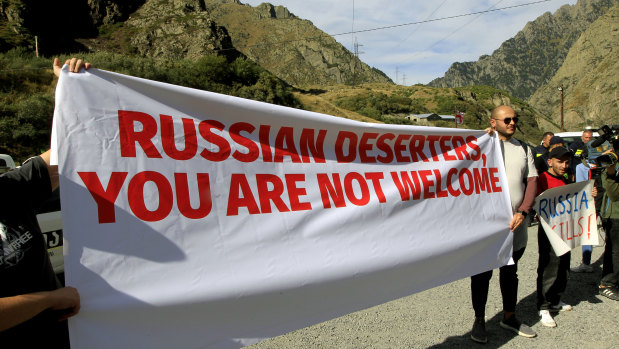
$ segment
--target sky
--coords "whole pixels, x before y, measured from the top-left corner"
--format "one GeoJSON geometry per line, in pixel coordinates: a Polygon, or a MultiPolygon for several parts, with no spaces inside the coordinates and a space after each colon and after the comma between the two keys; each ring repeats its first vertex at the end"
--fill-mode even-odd
{"type": "Polygon", "coordinates": [[[285,6],[298,17],[309,20],[317,27],[334,38],[349,50],[354,53],[354,41],[358,43],[359,58],[368,65],[381,70],[395,82],[402,85],[424,84],[444,75],[453,62],[477,61],[481,55],[489,55],[505,41],[515,36],[529,22],[547,12],[553,13],[563,5],[574,5],[578,0],[364,0],[240,0],[255,7],[263,2],[285,6]]]}

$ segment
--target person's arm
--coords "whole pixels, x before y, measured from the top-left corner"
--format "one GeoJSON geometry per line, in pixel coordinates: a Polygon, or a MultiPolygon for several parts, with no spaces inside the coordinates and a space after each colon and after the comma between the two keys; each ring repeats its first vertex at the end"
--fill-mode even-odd
{"type": "Polygon", "coordinates": [[[515,230],[518,226],[524,222],[525,217],[526,216],[518,212],[526,212],[524,213],[529,214],[534,202],[535,198],[537,194],[537,177],[527,177],[527,184],[523,200],[521,204],[517,209],[517,212],[513,216],[512,220],[510,223],[510,230],[515,230]]]}
{"type": "Polygon", "coordinates": [[[619,181],[616,170],[614,166],[610,166],[603,171],[601,176],[602,180],[602,187],[606,190],[606,194],[610,200],[614,202],[619,200],[619,181]]]}
{"type": "Polygon", "coordinates": [[[80,300],[79,295],[76,289],[72,287],[65,287],[53,291],[39,292],[0,298],[0,332],[9,329],[26,321],[34,317],[45,310],[65,310],[68,312],[58,319],[61,321],[78,313],[80,308],[80,300]]]}
{"type": "Polygon", "coordinates": [[[514,214],[510,223],[510,230],[514,230],[525,221],[525,215],[529,213],[534,203],[535,198],[537,194],[537,179],[538,174],[534,164],[534,159],[530,148],[527,147],[525,152],[527,165],[526,178],[526,182],[527,182],[523,200],[520,205],[516,210],[517,212],[514,214]],[[525,214],[520,213],[520,212],[524,212],[525,214]]]}
{"type": "Polygon", "coordinates": [[[47,151],[40,155],[40,156],[46,164],[47,165],[47,169],[49,174],[52,191],[56,189],[59,185],[58,165],[51,165],[50,160],[51,152],[52,151],[48,150],[47,151]]]}
{"type": "MultiPolygon", "coordinates": [[[[46,163],[51,183],[52,191],[56,189],[59,185],[58,168],[56,165],[52,166],[50,162],[50,158],[51,154],[49,150],[40,155],[40,156],[44,161],[46,163]]],[[[86,70],[92,67],[92,64],[84,62],[80,59],[74,58],[65,60],[65,64],[69,64],[69,72],[78,73],[82,68],[86,70]]],[[[52,65],[53,71],[56,76],[59,77],[62,67],[58,58],[54,58],[52,65]]]]}
{"type": "Polygon", "coordinates": [[[521,204],[517,209],[517,211],[522,211],[528,214],[533,206],[535,199],[537,195],[537,181],[538,177],[536,176],[534,177],[527,177],[527,183],[526,188],[523,200],[521,204]]]}

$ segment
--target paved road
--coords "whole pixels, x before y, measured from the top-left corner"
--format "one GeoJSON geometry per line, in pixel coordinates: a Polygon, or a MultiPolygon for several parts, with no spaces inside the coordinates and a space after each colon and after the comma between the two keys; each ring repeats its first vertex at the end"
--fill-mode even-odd
{"type": "MultiPolygon", "coordinates": [[[[252,348],[456,348],[619,348],[619,302],[597,295],[597,286],[601,273],[601,258],[604,246],[594,247],[593,256],[595,272],[590,274],[572,274],[569,279],[564,301],[574,306],[574,310],[561,313],[555,317],[558,327],[549,329],[541,325],[536,310],[535,284],[537,261],[537,225],[529,228],[529,243],[523,257],[519,263],[519,300],[517,314],[520,319],[531,326],[539,335],[535,338],[530,339],[517,336],[499,326],[502,306],[498,282],[498,271],[493,274],[487,308],[487,319],[488,343],[484,345],[472,342],[468,336],[474,317],[470,299],[470,280],[466,278],[407,297],[322,323],[256,344],[252,348]]],[[[572,251],[572,266],[578,265],[581,257],[580,248],[572,251]]]]}

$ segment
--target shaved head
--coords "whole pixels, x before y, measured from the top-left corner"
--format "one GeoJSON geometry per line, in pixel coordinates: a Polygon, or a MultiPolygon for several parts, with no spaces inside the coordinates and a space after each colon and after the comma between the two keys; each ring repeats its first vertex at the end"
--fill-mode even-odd
{"type": "Polygon", "coordinates": [[[505,105],[496,107],[492,110],[491,115],[490,124],[493,130],[497,132],[501,140],[509,140],[515,132],[518,119],[515,112],[513,108],[505,105]]]}
{"type": "Polygon", "coordinates": [[[501,105],[493,109],[491,113],[491,118],[496,119],[503,115],[505,113],[509,114],[510,115],[515,115],[515,111],[510,107],[505,105],[501,105]]]}

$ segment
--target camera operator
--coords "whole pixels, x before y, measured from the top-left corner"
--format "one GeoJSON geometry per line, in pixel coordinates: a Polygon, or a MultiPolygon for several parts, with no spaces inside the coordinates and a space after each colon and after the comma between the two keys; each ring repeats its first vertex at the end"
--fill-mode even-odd
{"type": "Polygon", "coordinates": [[[606,190],[602,199],[601,212],[603,223],[606,233],[606,238],[605,249],[603,259],[603,269],[602,276],[599,287],[599,294],[613,300],[619,301],[619,174],[619,166],[617,152],[619,149],[619,143],[618,134],[615,134],[612,143],[613,149],[606,152],[602,156],[598,157],[598,165],[605,167],[601,175],[603,188],[606,190]]]}

